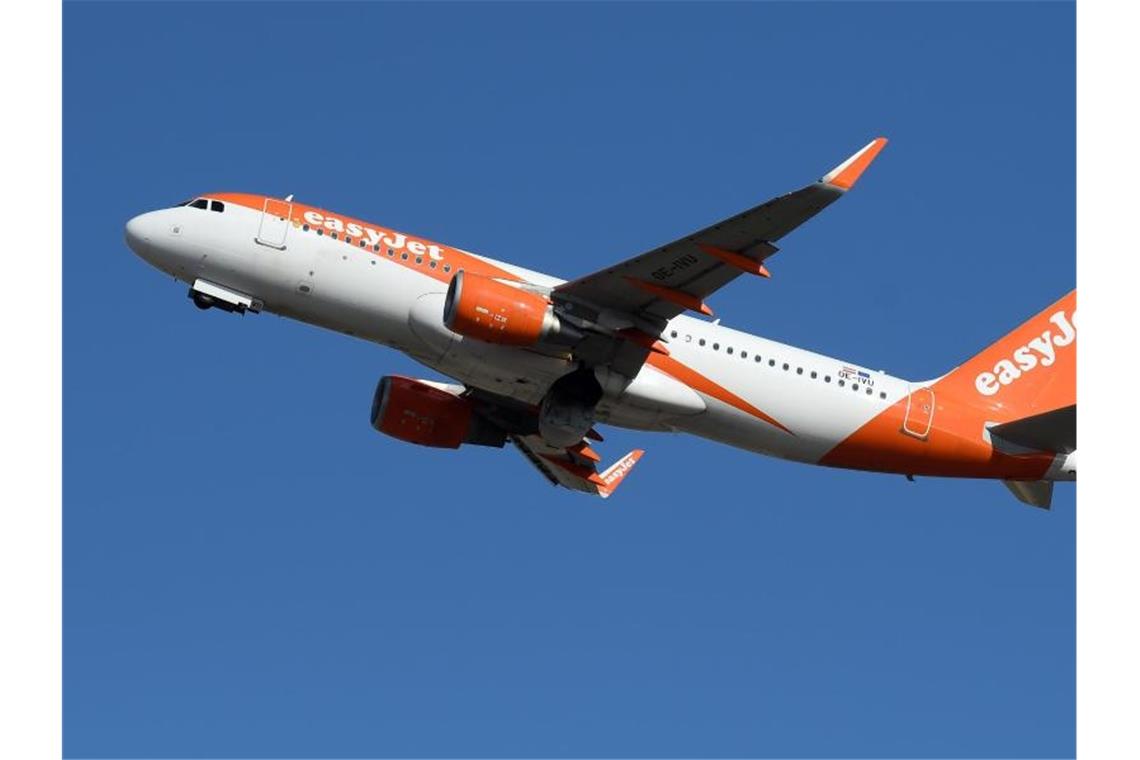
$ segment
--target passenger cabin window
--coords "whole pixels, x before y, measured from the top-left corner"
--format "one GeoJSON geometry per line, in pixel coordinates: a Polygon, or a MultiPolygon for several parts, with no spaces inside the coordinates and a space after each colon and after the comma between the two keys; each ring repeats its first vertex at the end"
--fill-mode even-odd
{"type": "Polygon", "coordinates": [[[210,200],[210,210],[216,212],[224,212],[224,203],[220,201],[214,200],[210,200]]]}

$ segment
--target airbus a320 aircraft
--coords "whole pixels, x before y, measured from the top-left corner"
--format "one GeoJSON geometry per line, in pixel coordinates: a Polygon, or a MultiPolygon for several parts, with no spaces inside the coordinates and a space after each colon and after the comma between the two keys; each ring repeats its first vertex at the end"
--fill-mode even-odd
{"type": "Polygon", "coordinates": [[[879,137],[812,184],[608,268],[567,281],[292,200],[241,193],[213,193],[131,219],[126,226],[126,242],[142,259],[189,285],[196,306],[240,313],[269,311],[399,349],[457,384],[388,375],[379,381],[371,407],[371,426],[402,441],[452,449],[467,444],[501,447],[510,439],[541,474],[554,484],[605,497],[615,490],[644,453],[636,449],[608,467],[599,467],[597,424],[697,435],[751,451],[812,464],[900,474],[1001,479],[1022,502],[1048,508],[1054,481],[1076,478],[1076,323],[1074,290],[968,361],[937,379],[915,382],[718,325],[705,299],[740,275],[769,277],[765,261],[778,251],[776,243],[849,190],[887,142],[879,137]]]}

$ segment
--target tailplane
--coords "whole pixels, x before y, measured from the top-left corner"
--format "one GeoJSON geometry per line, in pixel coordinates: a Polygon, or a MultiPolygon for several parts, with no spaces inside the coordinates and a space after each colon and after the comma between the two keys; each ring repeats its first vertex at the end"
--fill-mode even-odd
{"type": "Polygon", "coordinates": [[[1044,509],[1050,509],[1053,491],[1053,481],[1044,480],[1032,481],[1022,481],[1006,480],[1002,482],[1018,500],[1028,505],[1044,509]]]}
{"type": "Polygon", "coordinates": [[[1007,442],[1016,446],[1038,451],[1051,451],[1057,453],[1068,453],[1076,450],[1076,404],[1004,423],[989,426],[988,429],[996,447],[999,442],[1007,442]]]}

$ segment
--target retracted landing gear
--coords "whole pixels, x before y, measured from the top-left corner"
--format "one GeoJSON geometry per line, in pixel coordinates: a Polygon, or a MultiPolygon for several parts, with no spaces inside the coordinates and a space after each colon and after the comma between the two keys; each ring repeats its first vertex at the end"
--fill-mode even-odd
{"type": "Polygon", "coordinates": [[[188,296],[193,302],[197,308],[204,310],[215,308],[228,312],[236,312],[240,314],[250,311],[255,313],[260,312],[264,304],[259,300],[245,294],[235,291],[205,280],[197,279],[189,291],[188,296]]]}
{"type": "Polygon", "coordinates": [[[188,294],[196,307],[203,310],[209,309],[215,306],[217,302],[212,296],[191,289],[188,294]]]}

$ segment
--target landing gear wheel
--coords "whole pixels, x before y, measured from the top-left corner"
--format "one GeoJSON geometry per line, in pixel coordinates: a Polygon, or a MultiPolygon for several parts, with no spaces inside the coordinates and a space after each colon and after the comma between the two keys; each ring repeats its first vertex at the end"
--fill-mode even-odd
{"type": "Polygon", "coordinates": [[[192,291],[190,295],[192,300],[197,308],[204,310],[212,308],[216,303],[215,299],[211,296],[197,291],[192,291]]]}

